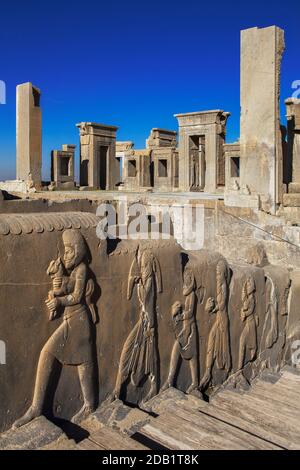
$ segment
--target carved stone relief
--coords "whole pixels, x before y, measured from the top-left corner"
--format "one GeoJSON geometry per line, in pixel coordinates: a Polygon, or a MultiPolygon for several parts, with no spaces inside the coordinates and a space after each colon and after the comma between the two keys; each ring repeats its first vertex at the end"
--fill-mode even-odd
{"type": "Polygon", "coordinates": [[[284,351],[286,343],[286,327],[289,307],[288,302],[290,292],[291,282],[287,274],[280,276],[268,271],[265,278],[265,314],[259,347],[259,354],[253,366],[252,375],[253,379],[266,368],[274,372],[279,371],[283,361],[284,351]]]}
{"type": "Polygon", "coordinates": [[[232,364],[229,331],[228,303],[229,295],[230,273],[229,268],[225,260],[221,260],[217,263],[216,272],[216,300],[212,297],[208,298],[205,309],[207,313],[217,316],[208,337],[206,359],[206,369],[200,383],[200,389],[203,390],[207,387],[212,378],[212,371],[214,366],[218,369],[222,369],[228,374],[231,369],[232,364]]]}
{"type": "Polygon", "coordinates": [[[115,387],[112,398],[116,399],[120,397],[122,385],[130,378],[131,383],[137,388],[145,378],[150,380],[150,388],[148,393],[143,400],[144,403],[157,394],[158,379],[157,374],[157,363],[158,359],[157,348],[157,332],[156,301],[157,293],[162,293],[162,282],[160,265],[150,248],[142,249],[138,247],[133,261],[130,270],[128,281],[127,299],[131,300],[135,287],[137,290],[137,294],[140,305],[140,317],[124,344],[120,359],[119,368],[115,387]]]}
{"type": "Polygon", "coordinates": [[[257,353],[257,335],[258,317],[256,314],[256,300],[255,296],[256,288],[254,277],[249,276],[247,280],[245,281],[242,292],[242,306],[240,314],[241,320],[243,323],[243,328],[240,339],[239,348],[238,371],[241,371],[246,364],[253,361],[257,353]]]}
{"type": "Polygon", "coordinates": [[[64,255],[63,260],[59,258],[50,263],[47,272],[52,277],[52,288],[45,302],[49,312],[49,321],[54,320],[62,316],[63,321],[48,340],[42,350],[39,359],[32,403],[26,414],[14,423],[14,427],[19,427],[29,422],[42,414],[47,397],[47,391],[51,382],[54,370],[59,365],[67,365],[77,367],[84,405],[73,418],[72,422],[77,422],[84,418],[95,409],[96,404],[95,381],[94,373],[95,363],[93,326],[97,319],[95,310],[91,301],[94,285],[94,281],[90,276],[87,257],[88,251],[85,240],[79,231],[71,229],[63,232],[64,255]]]}
{"type": "Polygon", "coordinates": [[[196,291],[197,287],[193,271],[188,267],[186,267],[183,276],[183,296],[185,297],[184,306],[178,300],[173,304],[171,312],[174,331],[175,339],[171,355],[170,367],[168,377],[166,382],[162,388],[163,391],[170,387],[174,386],[176,373],[179,365],[180,358],[184,361],[188,361],[191,375],[191,383],[186,392],[186,393],[201,396],[199,389],[199,370],[198,365],[199,355],[198,334],[196,322],[196,314],[197,300],[196,291]]]}

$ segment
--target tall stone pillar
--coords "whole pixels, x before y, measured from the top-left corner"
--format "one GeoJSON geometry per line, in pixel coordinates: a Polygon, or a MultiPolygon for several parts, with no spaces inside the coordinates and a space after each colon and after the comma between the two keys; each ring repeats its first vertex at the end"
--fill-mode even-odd
{"type": "Polygon", "coordinates": [[[278,206],[282,201],[283,193],[283,179],[282,140],[280,126],[280,72],[282,56],[285,48],[284,31],[275,26],[264,28],[253,28],[241,31],[241,82],[240,99],[241,103],[240,136],[240,180],[242,197],[249,196],[255,206],[259,206],[268,212],[275,213],[278,206]]]}
{"type": "Polygon", "coordinates": [[[16,101],[16,116],[17,160],[16,165],[17,175],[17,179],[32,182],[35,186],[39,186],[41,182],[42,152],[42,123],[40,103],[40,90],[29,83],[25,83],[17,86],[16,101]]]}
{"type": "Polygon", "coordinates": [[[288,98],[285,102],[287,111],[288,133],[288,162],[291,166],[292,180],[289,185],[289,192],[295,192],[300,193],[300,99],[292,98],[288,98]]]}

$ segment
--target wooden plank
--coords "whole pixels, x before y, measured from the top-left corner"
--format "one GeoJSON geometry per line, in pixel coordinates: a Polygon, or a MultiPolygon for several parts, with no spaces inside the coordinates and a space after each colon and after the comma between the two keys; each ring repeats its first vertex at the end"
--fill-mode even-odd
{"type": "Polygon", "coordinates": [[[279,447],[273,443],[267,442],[256,436],[251,435],[246,431],[242,429],[237,429],[229,423],[225,423],[213,417],[204,415],[197,412],[178,408],[176,411],[176,416],[202,427],[210,435],[211,433],[220,435],[225,443],[227,440],[227,447],[223,448],[230,448],[231,444],[234,442],[242,448],[244,449],[279,450],[279,447]]]}
{"type": "Polygon", "coordinates": [[[247,403],[251,404],[252,408],[258,412],[263,411],[268,414],[276,418],[280,421],[290,422],[289,423],[296,433],[300,436],[300,414],[299,412],[283,402],[279,404],[274,399],[269,399],[262,395],[258,396],[255,392],[247,394],[241,394],[237,393],[227,390],[226,392],[222,392],[217,396],[223,398],[228,396],[228,399],[240,404],[242,406],[247,403]]]}
{"type": "Polygon", "coordinates": [[[284,370],[282,374],[282,376],[280,380],[287,380],[292,382],[297,383],[300,385],[300,373],[296,373],[286,370],[284,370]]]}
{"type": "Polygon", "coordinates": [[[213,406],[223,410],[230,414],[234,414],[241,419],[253,425],[256,433],[261,429],[270,432],[270,441],[274,440],[274,435],[279,437],[275,442],[279,444],[285,442],[284,446],[288,448],[299,448],[300,444],[299,423],[296,424],[290,420],[283,418],[280,412],[271,407],[271,408],[264,402],[257,403],[254,399],[252,400],[250,395],[246,396],[242,396],[235,393],[230,394],[227,392],[215,396],[212,402],[213,406]]]}
{"type": "Polygon", "coordinates": [[[174,411],[175,407],[205,414],[231,425],[246,432],[264,440],[268,443],[270,443],[285,449],[292,447],[289,439],[287,439],[286,434],[273,433],[268,424],[258,422],[251,419],[247,419],[248,415],[241,414],[236,408],[236,406],[231,406],[224,409],[216,404],[208,403],[189,395],[181,395],[176,392],[176,399],[174,396],[172,401],[166,393],[166,399],[160,398],[159,403],[156,403],[155,411],[160,414],[168,410],[174,411]]]}
{"type": "Polygon", "coordinates": [[[280,379],[278,379],[282,382],[285,382],[291,385],[293,384],[298,387],[300,387],[300,374],[294,374],[293,372],[285,371],[284,371],[280,379]]]}
{"type": "Polygon", "coordinates": [[[99,429],[95,432],[90,435],[88,439],[98,445],[103,447],[108,450],[148,450],[148,448],[142,444],[129,437],[111,429],[110,427],[103,427],[99,429]]]}
{"type": "Polygon", "coordinates": [[[205,441],[206,435],[202,430],[197,428],[191,424],[184,422],[180,419],[177,418],[175,414],[166,412],[156,418],[149,424],[140,429],[139,433],[144,435],[157,442],[170,450],[195,450],[199,449],[206,450],[210,448],[208,443],[205,441]]]}
{"type": "Polygon", "coordinates": [[[220,421],[208,416],[202,415],[196,411],[191,411],[184,409],[178,408],[162,414],[152,421],[151,425],[144,426],[139,432],[153,439],[159,440],[162,445],[174,450],[194,449],[219,450],[272,449],[278,449],[277,446],[266,442],[241,430],[237,430],[229,424],[220,421]]]}
{"type": "Polygon", "coordinates": [[[300,413],[300,409],[299,390],[291,390],[285,386],[276,382],[275,386],[265,382],[259,382],[252,386],[250,396],[256,396],[263,395],[267,399],[276,401],[280,407],[283,404],[294,410],[298,416],[300,413]]]}
{"type": "Polygon", "coordinates": [[[159,425],[155,424],[147,424],[142,428],[140,429],[139,433],[148,438],[156,442],[162,446],[170,450],[194,450],[194,447],[183,442],[181,438],[179,438],[180,434],[178,434],[178,431],[176,436],[172,435],[171,436],[169,432],[165,432],[164,428],[159,425]]]}
{"type": "Polygon", "coordinates": [[[266,423],[257,421],[257,420],[249,418],[249,416],[245,416],[245,413],[241,413],[239,409],[236,408],[220,406],[216,404],[210,404],[204,403],[199,410],[199,414],[205,414],[227,423],[235,427],[261,439],[266,441],[268,443],[274,444],[282,449],[297,448],[297,445],[294,446],[284,433],[282,436],[279,432],[274,432],[266,423]]]}

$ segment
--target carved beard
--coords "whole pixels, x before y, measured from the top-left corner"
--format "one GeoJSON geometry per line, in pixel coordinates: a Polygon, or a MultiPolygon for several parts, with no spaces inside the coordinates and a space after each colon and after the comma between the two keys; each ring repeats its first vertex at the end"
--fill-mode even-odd
{"type": "Polygon", "coordinates": [[[75,267],[74,258],[74,256],[72,259],[68,259],[64,258],[64,262],[66,269],[70,271],[71,270],[75,267]]]}
{"type": "Polygon", "coordinates": [[[69,271],[75,268],[79,263],[77,251],[76,246],[74,249],[74,253],[71,257],[64,255],[64,264],[67,270],[69,271]]]}

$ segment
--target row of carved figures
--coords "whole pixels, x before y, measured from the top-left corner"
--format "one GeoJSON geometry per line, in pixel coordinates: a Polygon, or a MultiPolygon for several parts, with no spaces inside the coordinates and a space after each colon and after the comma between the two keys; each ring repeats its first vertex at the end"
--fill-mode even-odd
{"type": "MultiPolygon", "coordinates": [[[[45,403],[47,390],[54,368],[58,365],[72,365],[77,367],[84,402],[82,407],[72,420],[77,423],[94,411],[96,405],[95,380],[95,337],[93,333],[94,325],[97,321],[97,314],[91,299],[95,285],[88,266],[86,242],[80,231],[71,229],[63,231],[64,256],[50,263],[47,273],[52,279],[52,288],[46,301],[50,321],[63,314],[63,321],[48,340],[42,350],[39,359],[32,403],[26,414],[14,423],[14,427],[22,426],[42,414],[45,403]]],[[[197,291],[199,292],[192,267],[187,264],[183,274],[183,292],[184,302],[177,301],[172,305],[171,313],[175,339],[172,350],[168,377],[160,390],[164,390],[174,385],[180,359],[188,362],[192,381],[186,392],[200,397],[211,381],[213,367],[225,371],[228,376],[232,368],[228,308],[230,280],[230,270],[226,261],[221,258],[216,265],[216,298],[209,297],[205,306],[206,312],[216,316],[208,337],[205,371],[199,384],[199,354],[198,335],[196,319],[197,291]]],[[[142,248],[138,247],[130,269],[128,281],[127,299],[131,299],[135,288],[139,302],[139,318],[125,342],[121,354],[115,388],[109,399],[111,401],[120,398],[122,387],[128,379],[136,388],[147,379],[149,383],[149,391],[140,406],[147,407],[146,402],[158,393],[158,358],[156,305],[158,294],[162,292],[162,280],[160,264],[150,248],[142,248]]],[[[257,354],[257,322],[255,293],[256,289],[254,278],[250,275],[242,288],[242,298],[241,321],[243,325],[239,348],[238,373],[242,372],[247,356],[247,361],[253,361],[257,354]]],[[[270,347],[277,340],[278,332],[277,307],[278,303],[274,284],[271,278],[267,278],[266,286],[268,301],[266,320],[270,320],[271,326],[266,337],[266,347],[270,347]]]]}

